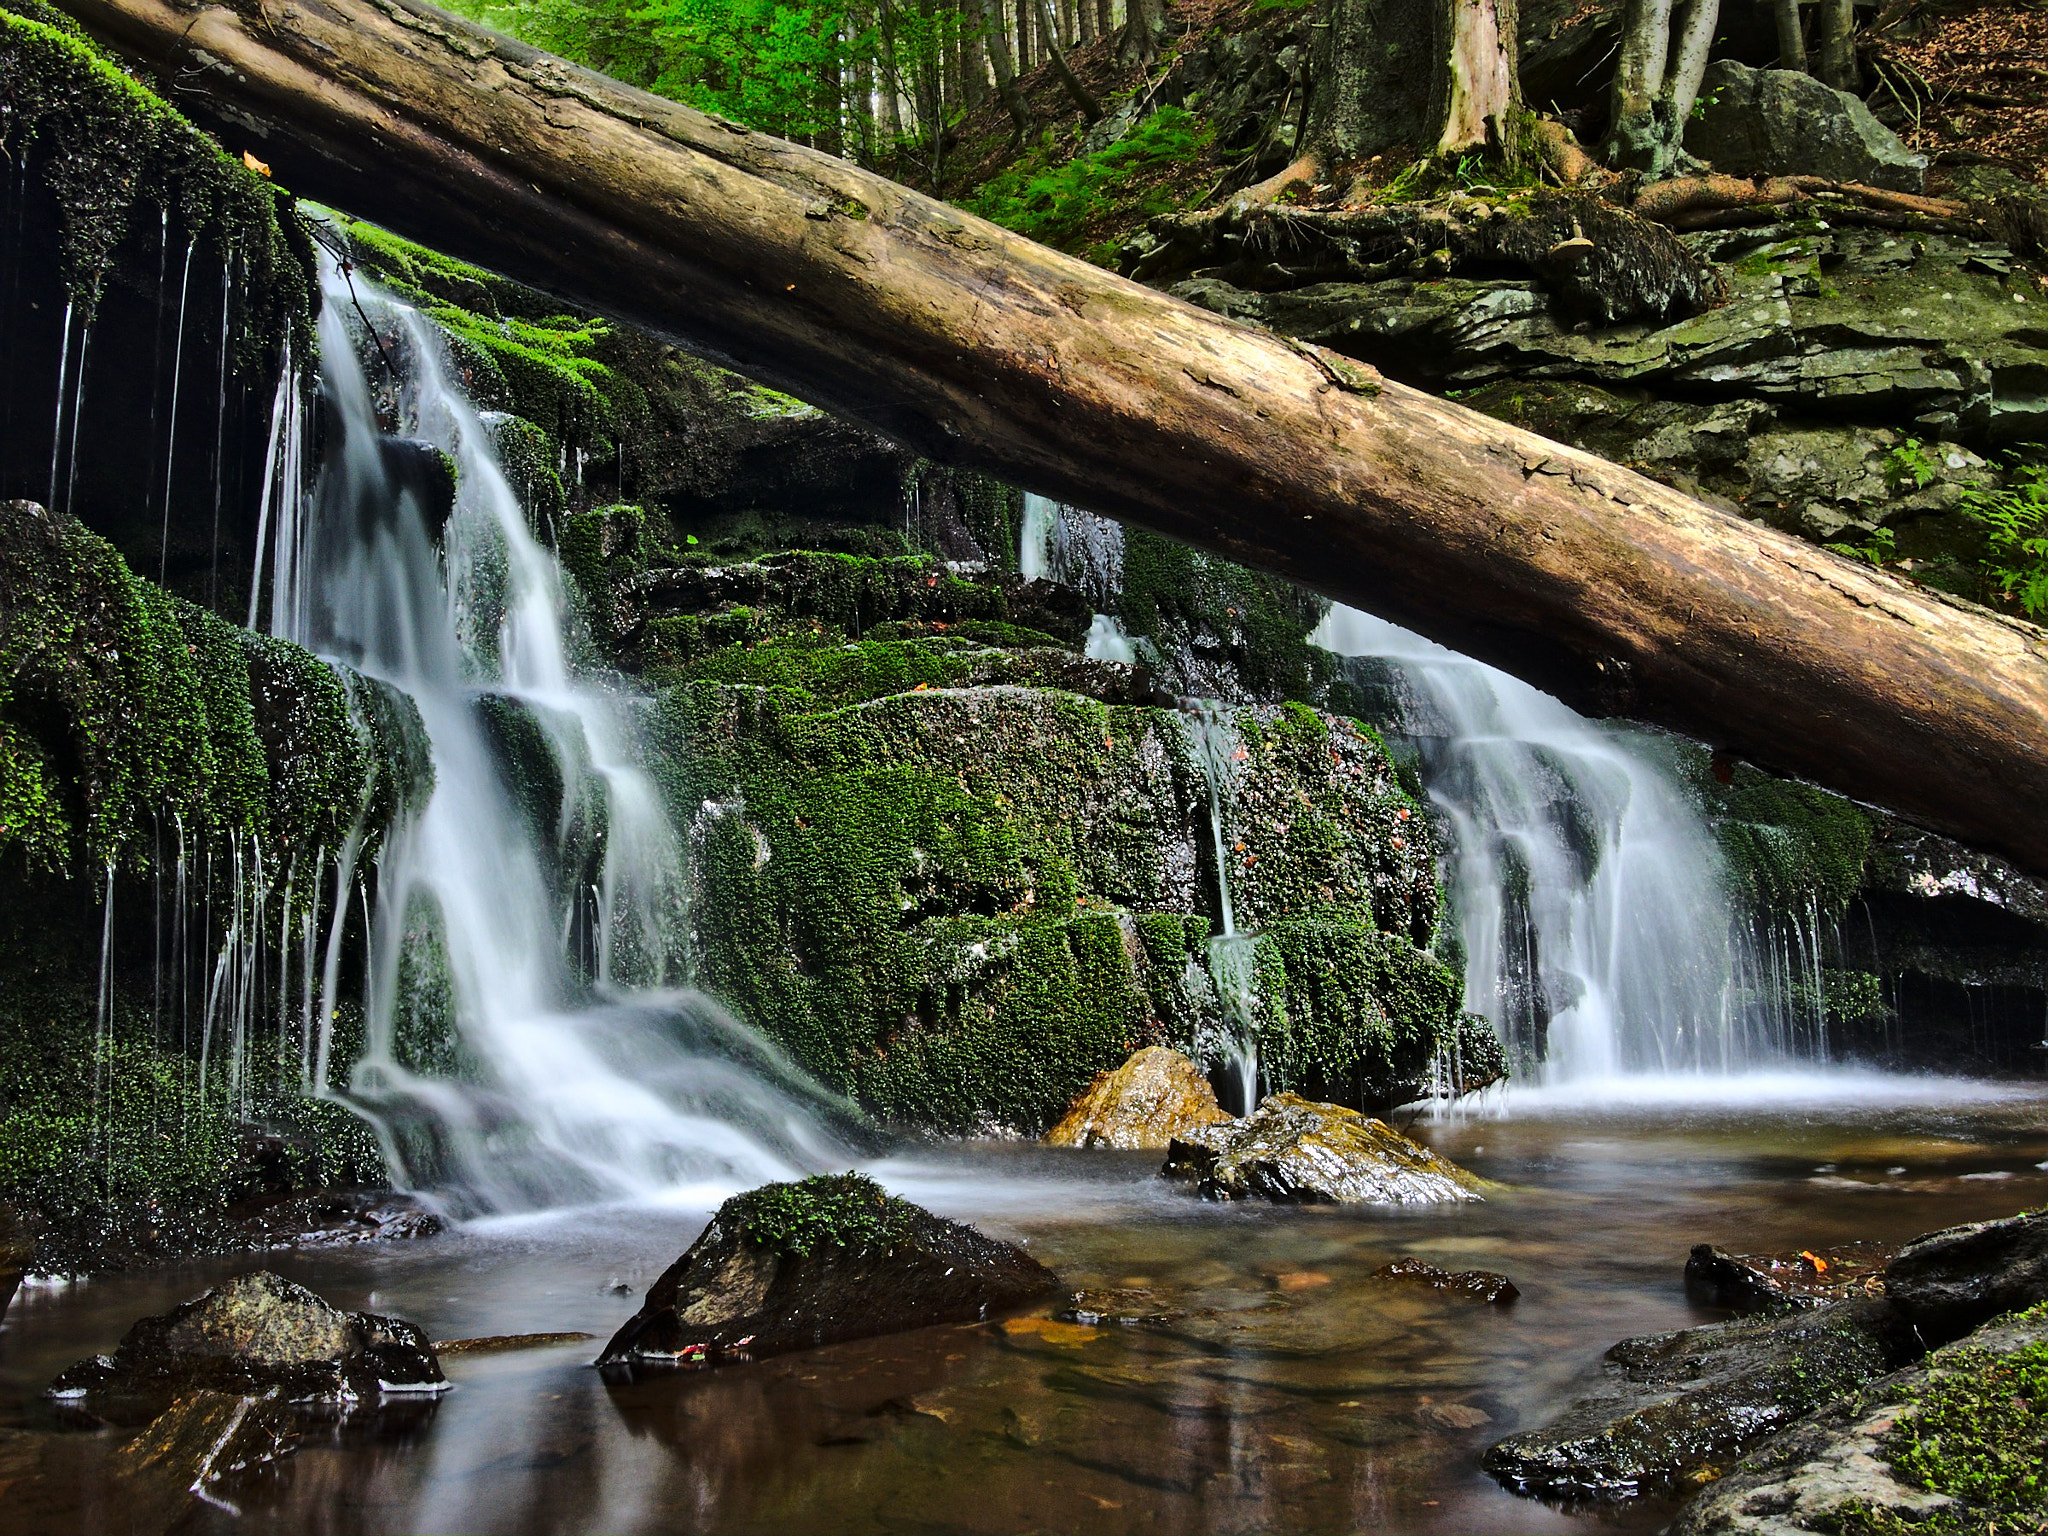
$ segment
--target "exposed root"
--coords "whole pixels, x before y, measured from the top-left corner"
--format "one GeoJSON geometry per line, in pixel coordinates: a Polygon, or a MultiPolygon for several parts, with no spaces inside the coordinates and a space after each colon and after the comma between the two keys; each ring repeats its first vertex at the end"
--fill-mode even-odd
{"type": "Polygon", "coordinates": [[[1924,221],[1929,228],[1967,227],[1975,225],[1964,203],[1809,176],[1784,176],[1747,179],[1715,173],[1659,181],[1643,187],[1630,206],[1637,216],[1678,229],[1707,228],[1732,213],[1804,203],[1827,205],[1831,215],[1853,216],[1858,213],[1889,216],[1869,222],[1905,221],[1901,227],[1918,227],[1911,221],[1924,221]]]}
{"type": "Polygon", "coordinates": [[[1300,156],[1276,174],[1237,193],[1230,199],[1230,206],[1240,208],[1267,206],[1275,203],[1291,187],[1298,185],[1313,187],[1323,173],[1321,157],[1311,151],[1300,156]]]}

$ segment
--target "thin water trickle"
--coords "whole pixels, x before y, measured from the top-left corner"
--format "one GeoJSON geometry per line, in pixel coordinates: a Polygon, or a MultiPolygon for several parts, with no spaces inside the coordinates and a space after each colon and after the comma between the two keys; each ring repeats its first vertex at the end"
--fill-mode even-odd
{"type": "MultiPolygon", "coordinates": [[[[636,697],[581,674],[572,662],[561,579],[552,555],[535,539],[474,408],[449,381],[438,332],[418,313],[357,283],[365,309],[404,361],[383,402],[407,432],[455,461],[457,499],[437,544],[417,501],[393,475],[371,383],[361,364],[345,277],[330,270],[320,329],[327,452],[304,532],[291,534],[285,495],[273,513],[273,620],[285,634],[406,691],[420,709],[436,777],[425,809],[387,835],[368,924],[367,1047],[344,1085],[331,1078],[340,922],[328,942],[314,1087],[341,1095],[372,1121],[401,1175],[471,1213],[652,1196],[678,1184],[744,1185],[841,1160],[845,1151],[822,1125],[839,1108],[710,999],[688,991],[684,853],[637,747],[636,697]],[[485,713],[519,711],[549,744],[564,791],[551,825],[531,826],[508,793],[485,713]],[[444,974],[465,1069],[457,1076],[426,1070],[409,1032],[411,979],[421,965],[444,974]],[[584,969],[560,919],[586,884],[596,886],[596,951],[584,969]],[[296,568],[302,595],[281,599],[296,568]]],[[[352,887],[357,848],[347,847],[336,870],[337,894],[352,887]]]]}
{"type": "Polygon", "coordinates": [[[60,366],[57,382],[55,415],[47,505],[53,514],[58,510],[57,493],[59,469],[61,461],[71,335],[75,304],[67,302],[60,334],[60,366]]]}
{"type": "Polygon", "coordinates": [[[1721,855],[1699,811],[1649,754],[1524,683],[1341,604],[1311,638],[1341,655],[1378,658],[1394,667],[1409,698],[1405,728],[1421,747],[1429,795],[1449,828],[1448,879],[1466,959],[1466,1007],[1489,1018],[1511,1049],[1523,1079],[1551,1087],[1602,1084],[1633,1076],[1724,1076],[1822,1056],[1821,1032],[1800,999],[1819,990],[1817,917],[1761,948],[1731,908],[1721,855]]]}
{"type": "Polygon", "coordinates": [[[182,267],[173,354],[173,375],[167,420],[167,433],[163,493],[163,510],[158,583],[164,582],[167,566],[169,525],[173,492],[178,409],[182,377],[185,325],[192,258],[196,248],[195,240],[188,243],[182,267]]]}

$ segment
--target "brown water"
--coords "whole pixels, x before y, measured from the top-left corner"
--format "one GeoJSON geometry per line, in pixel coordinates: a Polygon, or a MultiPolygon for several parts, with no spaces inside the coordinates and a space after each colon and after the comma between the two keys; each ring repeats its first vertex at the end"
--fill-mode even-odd
{"type": "MultiPolygon", "coordinates": [[[[938,1329],[734,1368],[608,1387],[589,1366],[595,1344],[450,1359],[455,1389],[437,1403],[362,1413],[321,1433],[208,1522],[220,1532],[753,1532],[904,1533],[1339,1532],[1454,1533],[1655,1530],[1670,1510],[1652,1502],[1559,1511],[1503,1491],[1476,1466],[1491,1441],[1543,1418],[1598,1372],[1600,1353],[1619,1337],[1706,1320],[1682,1294],[1680,1267],[1693,1241],[1760,1251],[1889,1239],[2048,1202],[2048,1093],[1971,1098],[1959,1090],[1916,1104],[1526,1112],[1413,1130],[1502,1187],[1485,1205],[1412,1212],[1214,1207],[1177,1195],[1154,1178],[1157,1154],[1064,1153],[1001,1145],[962,1147],[876,1169],[899,1193],[1027,1243],[1071,1285],[1145,1290],[1147,1307],[1187,1314],[1166,1327],[978,1326],[938,1329]],[[1512,1308],[1483,1307],[1372,1277],[1377,1266],[1399,1255],[1508,1273],[1523,1293],[1512,1308]]],[[[577,1329],[604,1337],[634,1310],[643,1288],[697,1233],[703,1212],[636,1209],[484,1224],[425,1243],[271,1258],[271,1265],[344,1305],[402,1314],[440,1338],[577,1329]]],[[[35,1394],[63,1364],[111,1346],[132,1319],[192,1295],[243,1259],[26,1293],[0,1327],[0,1424],[52,1426],[58,1413],[35,1394]]],[[[70,1474],[56,1490],[0,1489],[0,1530],[125,1530],[101,1492],[100,1465],[122,1432],[102,1429],[66,1437],[70,1474]]]]}

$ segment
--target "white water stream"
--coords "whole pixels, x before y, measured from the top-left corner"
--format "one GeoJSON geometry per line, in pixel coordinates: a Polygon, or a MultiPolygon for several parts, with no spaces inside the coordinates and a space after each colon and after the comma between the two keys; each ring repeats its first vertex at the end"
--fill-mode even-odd
{"type": "Polygon", "coordinates": [[[1582,1096],[1638,1096],[1654,1082],[1688,1097],[1715,1080],[1776,1071],[1824,1059],[1824,1031],[1794,999],[1820,997],[1816,947],[1809,939],[1777,954],[1734,917],[1719,851],[1700,814],[1666,772],[1635,744],[1507,675],[1363,613],[1339,604],[1311,639],[1342,655],[1380,658],[1396,667],[1413,697],[1411,728],[1422,748],[1430,797],[1449,825],[1452,846],[1449,882],[1466,958],[1466,1007],[1489,1018],[1521,1063],[1537,1063],[1532,1085],[1582,1096]]]}
{"type": "MultiPolygon", "coordinates": [[[[535,540],[477,413],[448,379],[439,333],[414,310],[356,284],[382,343],[365,347],[344,277],[330,270],[321,320],[321,379],[327,438],[320,480],[310,502],[291,506],[292,466],[278,464],[271,616],[277,631],[402,689],[417,703],[429,740],[436,784],[423,812],[391,833],[374,874],[365,1050],[345,1083],[327,1081],[339,942],[330,943],[316,1091],[339,1093],[374,1122],[394,1163],[415,1185],[443,1193],[459,1211],[509,1210],[732,1189],[844,1161],[847,1153],[821,1126],[835,1108],[768,1044],[687,983],[684,853],[638,747],[633,695],[572,665],[562,580],[552,554],[535,540]],[[562,787],[551,825],[532,826],[513,798],[485,719],[486,707],[522,713],[547,741],[562,787]],[[387,445],[387,429],[424,441],[454,462],[455,506],[437,544],[387,445]],[[445,985],[454,1011],[460,1064],[429,1071],[404,1027],[420,977],[445,985]],[[371,378],[364,355],[381,372],[386,354],[402,359],[403,379],[371,378]]],[[[297,454],[300,427],[289,420],[275,436],[281,458],[297,454]]]]}

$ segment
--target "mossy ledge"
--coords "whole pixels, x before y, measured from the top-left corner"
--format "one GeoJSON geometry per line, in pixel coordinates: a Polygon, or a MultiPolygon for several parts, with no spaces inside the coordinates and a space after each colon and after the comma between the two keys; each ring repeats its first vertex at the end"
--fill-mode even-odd
{"type": "Polygon", "coordinates": [[[237,273],[237,366],[261,367],[290,340],[301,358],[313,355],[311,321],[317,284],[312,246],[286,195],[199,130],[87,40],[64,14],[36,0],[11,0],[0,12],[0,150],[38,176],[55,197],[59,211],[59,256],[65,285],[83,320],[89,320],[123,243],[135,232],[143,205],[155,206],[193,242],[204,239],[237,273]]]}

